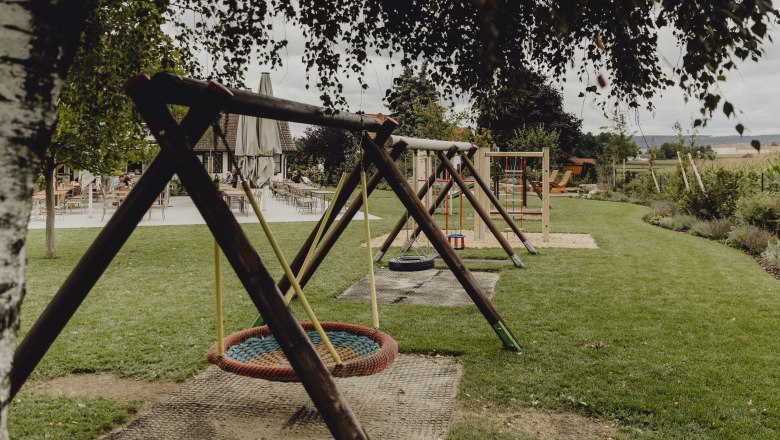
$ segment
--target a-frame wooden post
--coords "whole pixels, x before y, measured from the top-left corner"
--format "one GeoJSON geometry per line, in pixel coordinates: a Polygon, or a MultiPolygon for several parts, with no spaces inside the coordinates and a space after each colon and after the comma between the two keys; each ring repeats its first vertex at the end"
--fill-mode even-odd
{"type": "MultiPolygon", "coordinates": [[[[198,140],[188,140],[163,101],[156,97],[151,83],[148,79],[136,81],[128,87],[128,92],[151,132],[175,170],[213,235],[278,342],[281,348],[334,437],[338,439],[364,439],[368,438],[350,407],[336,387],[332,377],[301,326],[287,306],[283,296],[230,210],[224,203],[212,181],[201,164],[191,151],[191,143],[198,140]]],[[[230,95],[228,89],[219,86],[224,93],[230,95]]]]}
{"type": "Polygon", "coordinates": [[[479,203],[464,181],[455,167],[444,154],[440,151],[436,153],[441,163],[443,163],[446,169],[450,174],[453,181],[457,184],[461,191],[461,197],[465,196],[473,206],[473,208],[482,219],[488,228],[515,265],[516,267],[523,268],[524,266],[519,257],[503,235],[501,233],[491,219],[489,214],[479,203]]]}
{"type": "Polygon", "coordinates": [[[366,154],[379,170],[387,182],[421,228],[428,239],[452,272],[503,343],[504,348],[512,350],[520,350],[519,344],[510,330],[471,273],[456,254],[433,219],[428,213],[414,191],[383,147],[376,144],[368,136],[364,135],[361,145],[366,154]]]}
{"type": "MultiPolygon", "coordinates": [[[[15,396],[29,376],[72,317],[78,308],[164,188],[175,172],[171,164],[162,154],[158,155],[147,168],[145,173],[115,212],[73,269],[15,351],[11,376],[11,399],[15,396]]],[[[182,121],[181,128],[188,139],[199,139],[205,131],[209,122],[218,116],[220,100],[225,97],[216,91],[207,89],[198,102],[192,106],[182,121]]]]}
{"type": "MultiPolygon", "coordinates": [[[[432,216],[445,200],[449,192],[454,184],[454,182],[451,178],[444,186],[428,210],[428,214],[432,216]]],[[[414,229],[402,246],[400,251],[404,252],[408,251],[414,243],[419,235],[422,231],[419,225],[416,225],[414,229]]],[[[474,150],[467,152],[469,156],[473,154],[474,150]]]]}
{"type": "MultiPolygon", "coordinates": [[[[536,255],[537,251],[513,219],[501,204],[482,177],[477,171],[473,163],[464,155],[462,158],[462,162],[465,167],[470,170],[475,180],[479,186],[487,196],[490,202],[497,210],[503,218],[506,223],[511,227],[513,231],[523,243],[529,253],[536,255]]],[[[487,225],[489,219],[484,221],[487,225]]]]}
{"type": "MultiPolygon", "coordinates": [[[[379,262],[383,257],[407,222],[410,217],[409,211],[404,211],[394,227],[389,233],[387,238],[377,251],[374,257],[374,262],[379,262]]],[[[444,167],[443,163],[440,162],[434,172],[428,177],[425,185],[418,191],[417,196],[421,201],[435,182],[437,176],[443,171],[444,167]]],[[[450,159],[455,153],[455,151],[448,151],[447,156],[450,159]]],[[[432,204],[437,207],[440,202],[437,197],[437,201],[432,204]]],[[[447,191],[443,191],[439,194],[446,194],[449,190],[450,185],[447,191]]]]}

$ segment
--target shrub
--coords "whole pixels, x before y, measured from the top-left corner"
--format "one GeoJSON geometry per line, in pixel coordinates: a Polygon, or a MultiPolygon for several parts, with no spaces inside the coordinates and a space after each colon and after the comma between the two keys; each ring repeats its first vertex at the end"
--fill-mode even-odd
{"type": "Polygon", "coordinates": [[[695,217],[688,215],[676,215],[670,218],[669,229],[677,231],[686,231],[690,229],[697,221],[695,217]]]}
{"type": "Polygon", "coordinates": [[[674,221],[672,217],[663,217],[659,219],[658,218],[657,225],[659,226],[668,229],[673,229],[673,227],[674,221]]]}
{"type": "Polygon", "coordinates": [[[739,183],[744,174],[741,170],[717,169],[715,170],[706,170],[702,175],[702,179],[707,192],[703,193],[694,179],[690,181],[691,189],[681,194],[680,202],[686,211],[702,219],[711,219],[731,217],[735,210],[737,201],[740,195],[739,190],[739,183]]]}
{"type": "Polygon", "coordinates": [[[769,243],[767,247],[761,254],[764,260],[770,265],[776,268],[780,269],[780,240],[774,240],[769,243]]]}
{"type": "Polygon", "coordinates": [[[768,194],[758,194],[740,199],[737,206],[737,215],[748,224],[771,231],[780,235],[780,196],[768,194]]]}
{"type": "Polygon", "coordinates": [[[771,233],[752,225],[742,225],[733,228],[728,235],[727,242],[730,246],[741,249],[753,254],[759,254],[763,252],[767,249],[769,242],[773,237],[771,233]]]}
{"type": "Polygon", "coordinates": [[[170,180],[170,196],[187,196],[188,194],[186,188],[181,184],[180,180],[175,178],[170,180]]]}
{"type": "Polygon", "coordinates": [[[634,177],[624,185],[623,184],[622,192],[628,196],[629,198],[645,200],[651,199],[656,196],[656,190],[653,182],[649,174],[647,174],[634,177]]]}
{"type": "Polygon", "coordinates": [[[651,203],[650,207],[653,216],[654,215],[665,217],[671,217],[677,214],[677,206],[673,202],[666,200],[659,200],[651,203]]]}
{"type": "Polygon", "coordinates": [[[710,222],[702,221],[697,221],[690,229],[690,233],[693,235],[707,238],[711,237],[712,233],[710,225],[710,222]]]}
{"type": "Polygon", "coordinates": [[[707,193],[704,193],[697,187],[684,195],[683,203],[686,211],[700,219],[707,220],[718,218],[720,219],[719,208],[716,200],[707,193]]]}
{"type": "Polygon", "coordinates": [[[612,201],[615,202],[626,202],[628,201],[628,197],[624,194],[619,192],[612,192],[610,196],[612,201]]]}
{"type": "Polygon", "coordinates": [[[729,233],[732,228],[732,224],[730,220],[726,219],[716,219],[709,222],[710,235],[709,238],[716,240],[723,240],[727,238],[729,233]]]}
{"type": "Polygon", "coordinates": [[[659,226],[661,221],[664,217],[658,215],[654,215],[650,213],[647,214],[643,216],[643,220],[649,223],[654,225],[659,226]]]}

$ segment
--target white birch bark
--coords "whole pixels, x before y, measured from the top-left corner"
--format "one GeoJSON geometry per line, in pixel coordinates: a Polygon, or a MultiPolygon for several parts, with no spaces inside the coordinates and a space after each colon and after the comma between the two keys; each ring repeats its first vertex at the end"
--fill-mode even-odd
{"type": "Polygon", "coordinates": [[[83,16],[77,6],[68,1],[22,1],[5,0],[0,3],[0,439],[7,439],[7,409],[10,387],[10,374],[19,325],[19,310],[25,291],[27,227],[31,211],[34,178],[40,168],[40,157],[49,141],[56,116],[56,102],[62,82],[62,77],[72,59],[73,49],[83,26],[83,16]],[[61,15],[62,8],[71,8],[74,14],[61,15]]]}
{"type": "Polygon", "coordinates": [[[36,156],[28,146],[19,144],[16,138],[28,139],[34,134],[30,124],[45,119],[39,110],[29,109],[26,103],[26,67],[12,60],[26,60],[30,58],[32,28],[32,14],[19,3],[0,3],[0,55],[5,59],[0,65],[0,438],[7,439],[7,407],[10,388],[10,374],[13,355],[15,349],[19,323],[19,310],[24,294],[26,263],[25,252],[25,242],[31,206],[31,194],[33,183],[33,174],[37,164],[36,156]]]}

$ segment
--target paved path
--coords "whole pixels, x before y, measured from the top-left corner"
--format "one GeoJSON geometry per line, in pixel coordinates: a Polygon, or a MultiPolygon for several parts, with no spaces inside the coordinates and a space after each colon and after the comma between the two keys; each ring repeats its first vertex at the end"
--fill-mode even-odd
{"type": "MultiPolygon", "coordinates": [[[[152,209],[151,217],[147,214],[138,226],[158,226],[206,224],[191,199],[186,197],[171,197],[169,206],[165,211],[165,217],[163,221],[160,209],[152,209]]],[[[315,222],[319,220],[322,214],[319,210],[315,213],[302,213],[293,206],[269,197],[265,206],[261,205],[262,212],[268,222],[299,222],[306,221],[315,222]]],[[[55,223],[55,229],[62,229],[96,227],[103,227],[114,212],[113,210],[107,212],[105,219],[101,221],[102,213],[102,204],[95,204],[91,215],[84,212],[73,212],[56,216],[55,223]]],[[[248,216],[235,209],[233,211],[239,223],[260,223],[250,210],[248,216]]],[[[29,225],[29,229],[45,229],[45,215],[36,215],[34,212],[29,225]]],[[[353,220],[363,220],[363,215],[361,211],[354,216],[353,220]]],[[[369,214],[369,220],[381,219],[369,214]]]]}

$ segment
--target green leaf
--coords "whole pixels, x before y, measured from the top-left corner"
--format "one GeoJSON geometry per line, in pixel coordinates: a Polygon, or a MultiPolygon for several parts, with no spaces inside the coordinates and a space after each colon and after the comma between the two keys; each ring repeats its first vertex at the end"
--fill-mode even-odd
{"type": "Polygon", "coordinates": [[[723,106],[723,110],[726,115],[730,117],[733,114],[734,110],[733,105],[729,102],[725,101],[723,106]]]}
{"type": "Polygon", "coordinates": [[[743,134],[744,130],[744,126],[741,124],[737,124],[736,127],[735,126],[737,132],[741,135],[743,134]]]}
{"type": "Polygon", "coordinates": [[[752,140],[751,142],[751,146],[759,152],[760,152],[761,145],[760,141],[756,140],[752,140]]]}

